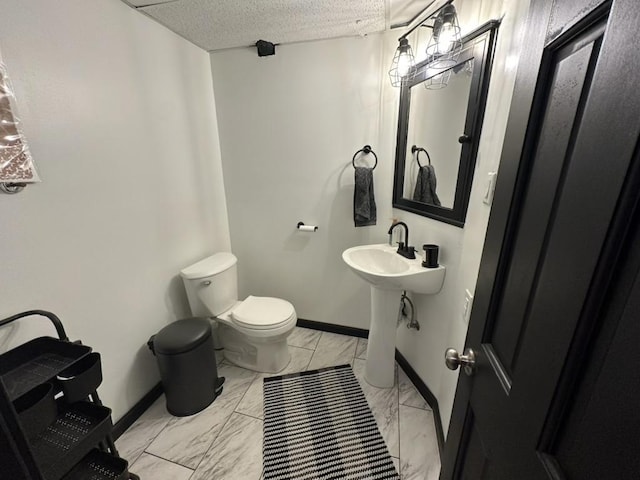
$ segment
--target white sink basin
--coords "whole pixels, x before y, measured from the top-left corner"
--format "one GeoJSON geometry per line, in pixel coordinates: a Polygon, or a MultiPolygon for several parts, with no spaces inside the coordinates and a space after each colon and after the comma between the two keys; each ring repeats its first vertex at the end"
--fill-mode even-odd
{"type": "Polygon", "coordinates": [[[445,275],[445,267],[427,268],[422,267],[420,258],[408,259],[398,254],[395,247],[384,244],[351,247],[343,252],[342,257],[346,264],[351,268],[353,272],[372,285],[382,289],[399,290],[405,290],[420,294],[436,294],[441,290],[445,275]]]}
{"type": "Polygon", "coordinates": [[[420,258],[408,259],[398,254],[395,247],[384,244],[351,247],[343,252],[342,258],[352,271],[370,284],[371,298],[371,315],[365,371],[365,378],[368,383],[377,387],[390,388],[395,384],[395,336],[401,295],[400,291],[405,290],[420,294],[436,294],[441,290],[445,275],[445,267],[441,266],[429,269],[422,267],[420,258]]]}

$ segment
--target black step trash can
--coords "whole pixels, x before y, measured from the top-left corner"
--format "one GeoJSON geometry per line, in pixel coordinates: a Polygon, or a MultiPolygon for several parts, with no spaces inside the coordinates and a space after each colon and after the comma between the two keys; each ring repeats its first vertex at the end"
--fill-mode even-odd
{"type": "Polygon", "coordinates": [[[205,318],[189,318],[176,321],[166,326],[148,341],[148,346],[156,357],[166,398],[166,405],[168,412],[175,416],[186,416],[194,414],[202,410],[212,403],[221,392],[225,377],[218,378],[214,348],[210,321],[205,318]]]}

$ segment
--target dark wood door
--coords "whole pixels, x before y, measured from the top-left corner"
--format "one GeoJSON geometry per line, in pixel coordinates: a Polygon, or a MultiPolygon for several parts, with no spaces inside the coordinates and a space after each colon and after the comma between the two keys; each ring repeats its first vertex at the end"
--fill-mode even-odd
{"type": "Polygon", "coordinates": [[[640,132],[640,15],[637,0],[600,1],[596,0],[532,0],[524,53],[518,72],[513,102],[466,345],[478,354],[474,375],[460,374],[440,479],[521,479],[640,479],[640,414],[637,405],[640,395],[640,358],[634,358],[634,345],[640,338],[640,311],[639,302],[640,237],[636,227],[640,222],[636,209],[640,195],[640,160],[636,151],[640,132]]]}

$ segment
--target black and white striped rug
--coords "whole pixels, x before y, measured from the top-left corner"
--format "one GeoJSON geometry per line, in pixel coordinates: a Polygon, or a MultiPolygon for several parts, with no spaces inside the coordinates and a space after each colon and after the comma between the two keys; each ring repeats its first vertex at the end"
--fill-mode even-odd
{"type": "Polygon", "coordinates": [[[264,480],[351,479],[400,479],[363,393],[349,365],[332,367],[264,379],[264,480]]]}

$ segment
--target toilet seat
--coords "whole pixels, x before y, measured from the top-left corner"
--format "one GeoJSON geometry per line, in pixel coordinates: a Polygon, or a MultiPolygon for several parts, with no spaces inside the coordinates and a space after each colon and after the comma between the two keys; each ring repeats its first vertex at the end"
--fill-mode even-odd
{"type": "Polygon", "coordinates": [[[233,323],[240,327],[251,330],[269,330],[276,329],[289,323],[296,317],[295,311],[292,304],[282,299],[270,297],[258,297],[250,295],[236,307],[232,309],[230,317],[233,323]]]}

